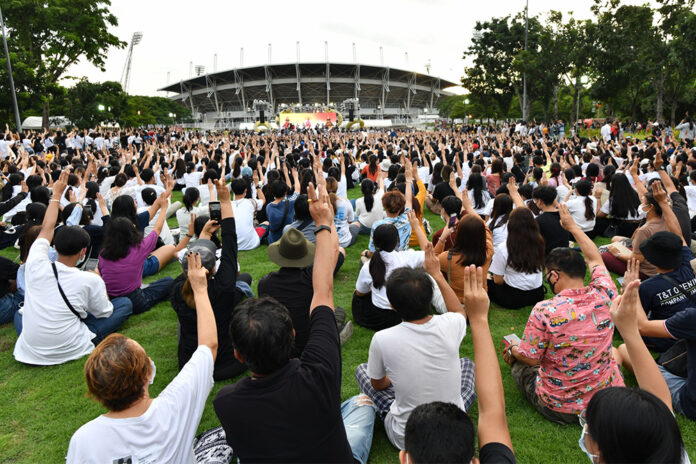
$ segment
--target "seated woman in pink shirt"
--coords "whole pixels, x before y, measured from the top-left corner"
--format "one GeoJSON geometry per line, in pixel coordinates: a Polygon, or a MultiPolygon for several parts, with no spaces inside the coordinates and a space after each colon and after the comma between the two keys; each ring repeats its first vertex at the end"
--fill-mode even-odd
{"type": "Polygon", "coordinates": [[[131,220],[125,217],[118,217],[111,220],[106,228],[102,251],[99,257],[98,270],[105,283],[108,295],[112,298],[119,297],[128,297],[133,304],[133,314],[138,314],[146,311],[159,302],[165,300],[169,295],[173,282],[172,277],[166,277],[151,283],[146,288],[141,289],[143,274],[152,275],[160,269],[160,263],[158,257],[152,253],[156,247],[158,236],[162,229],[166,216],[167,200],[163,193],[163,197],[157,200],[160,204],[160,213],[153,230],[145,238],[131,220]]]}

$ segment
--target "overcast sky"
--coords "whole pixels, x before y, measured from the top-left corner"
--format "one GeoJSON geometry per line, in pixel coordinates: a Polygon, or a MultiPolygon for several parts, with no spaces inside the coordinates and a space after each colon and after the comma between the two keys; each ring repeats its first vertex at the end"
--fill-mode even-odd
{"type": "MultiPolygon", "coordinates": [[[[328,55],[331,62],[353,62],[352,43],[356,43],[358,63],[380,65],[379,46],[383,47],[384,65],[422,72],[430,59],[432,74],[458,83],[464,69],[463,52],[469,44],[475,22],[524,10],[524,0],[375,0],[325,1],[237,0],[225,1],[199,0],[186,2],[157,0],[112,0],[112,9],[120,24],[112,31],[121,39],[128,42],[134,31],[143,31],[143,41],[134,48],[129,93],[144,95],[165,95],[157,90],[167,84],[168,73],[170,84],[189,77],[189,63],[206,66],[206,72],[212,72],[216,52],[218,71],[240,67],[240,48],[244,48],[244,66],[268,64],[268,43],[272,44],[271,64],[296,62],[296,41],[300,42],[302,62],[325,60],[324,41],[328,41],[328,55]]],[[[92,81],[121,80],[127,49],[109,49],[106,63],[106,71],[102,72],[87,63],[80,63],[72,67],[68,74],[75,77],[85,76],[92,81]]],[[[573,11],[576,18],[582,19],[590,17],[591,0],[558,1],[553,0],[530,0],[529,15],[544,14],[552,8],[564,12],[573,11]]],[[[644,3],[638,0],[622,3],[644,3]]]]}

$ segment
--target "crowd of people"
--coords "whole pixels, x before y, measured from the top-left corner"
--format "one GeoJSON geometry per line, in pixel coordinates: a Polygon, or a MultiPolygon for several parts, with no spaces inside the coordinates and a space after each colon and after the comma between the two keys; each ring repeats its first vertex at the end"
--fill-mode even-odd
{"type": "Polygon", "coordinates": [[[516,463],[507,421],[499,353],[521,393],[542,418],[561,425],[581,423],[580,447],[594,463],[654,462],[689,463],[675,413],[696,421],[696,277],[691,233],[696,223],[696,151],[691,119],[680,124],[681,139],[663,133],[635,141],[603,127],[600,138],[566,137],[562,121],[532,130],[522,124],[468,130],[343,132],[325,129],[210,133],[173,128],[103,133],[99,129],[16,134],[8,129],[0,145],[2,179],[0,247],[19,247],[18,260],[1,259],[0,323],[13,323],[18,335],[13,354],[18,363],[53,366],[88,355],[84,371],[88,392],[109,411],[79,428],[70,440],[66,462],[230,462],[233,456],[244,462],[368,462],[375,420],[380,420],[402,463],[468,462],[516,463]],[[157,368],[138,342],[117,333],[124,322],[168,300],[178,319],[178,374],[156,399],[148,394],[157,368]],[[342,366],[341,347],[350,337],[355,324],[374,331],[369,350],[354,374],[360,394],[341,402],[342,366]],[[368,248],[362,251],[350,311],[334,305],[334,279],[360,235],[369,236],[368,248]],[[489,327],[490,301],[506,311],[532,307],[524,333],[507,335],[498,354],[489,327]],[[239,264],[239,253],[262,246],[278,269],[260,278],[255,295],[252,276],[239,264]],[[214,381],[228,381],[212,401],[221,426],[195,436],[214,381]],[[424,214],[427,209],[445,221],[436,232],[424,214]],[[160,274],[169,263],[182,269],[175,279],[160,274]],[[460,357],[461,345],[472,343],[474,360],[460,357]],[[639,388],[626,388],[624,373],[633,372],[639,388]],[[478,401],[476,428],[467,412],[478,401]],[[619,291],[611,274],[622,276],[619,291]],[[608,244],[596,247],[598,236],[608,244]]]}

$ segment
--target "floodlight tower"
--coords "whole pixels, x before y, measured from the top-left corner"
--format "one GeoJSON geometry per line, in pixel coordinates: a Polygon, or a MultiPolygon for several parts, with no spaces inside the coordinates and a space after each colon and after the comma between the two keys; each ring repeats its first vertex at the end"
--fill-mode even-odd
{"type": "Polygon", "coordinates": [[[142,38],[143,34],[142,32],[135,32],[132,37],[128,50],[125,64],[121,79],[121,84],[124,92],[128,93],[129,84],[132,59],[133,49],[135,45],[139,44],[142,38]]]}

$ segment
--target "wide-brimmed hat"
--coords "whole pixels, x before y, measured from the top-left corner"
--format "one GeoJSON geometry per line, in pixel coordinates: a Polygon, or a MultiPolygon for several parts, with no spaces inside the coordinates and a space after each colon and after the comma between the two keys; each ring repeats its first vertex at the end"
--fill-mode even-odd
{"type": "Polygon", "coordinates": [[[386,172],[388,171],[391,165],[391,161],[389,159],[386,159],[382,160],[379,166],[380,166],[381,171],[386,172]]]}
{"type": "Polygon", "coordinates": [[[683,244],[681,238],[672,232],[665,231],[661,231],[654,234],[639,245],[640,251],[648,262],[662,269],[673,269],[679,267],[682,259],[682,255],[681,251],[683,244]]]}
{"type": "Polygon", "coordinates": [[[307,240],[302,232],[294,228],[289,228],[279,240],[268,246],[268,255],[271,261],[282,267],[302,268],[310,265],[313,263],[315,252],[315,245],[307,240]]]}
{"type": "Polygon", "coordinates": [[[199,253],[201,258],[201,265],[207,269],[211,273],[214,271],[217,259],[216,255],[217,247],[211,240],[205,239],[198,239],[189,246],[181,261],[181,263],[184,274],[187,274],[188,270],[188,252],[199,253]]]}

